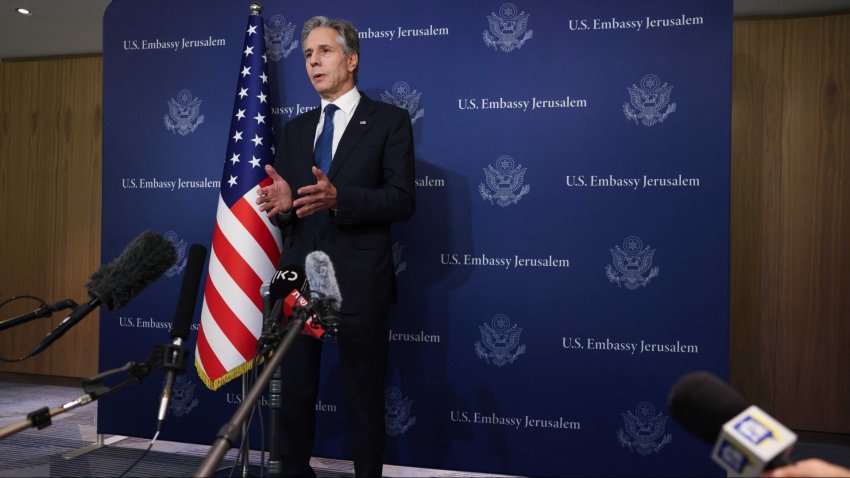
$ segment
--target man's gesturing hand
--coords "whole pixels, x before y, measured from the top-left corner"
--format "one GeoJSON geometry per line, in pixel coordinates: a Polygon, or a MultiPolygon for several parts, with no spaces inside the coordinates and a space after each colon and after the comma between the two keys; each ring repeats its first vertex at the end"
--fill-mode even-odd
{"type": "Polygon", "coordinates": [[[299,218],[306,217],[315,213],[336,207],[337,197],[337,190],[322,171],[313,165],[312,172],[317,180],[316,184],[300,188],[297,192],[300,197],[292,203],[292,207],[296,208],[296,213],[299,218]]]}
{"type": "Polygon", "coordinates": [[[259,205],[260,211],[266,212],[268,217],[272,217],[279,213],[286,213],[290,212],[293,206],[291,187],[276,171],[271,165],[265,165],[265,171],[272,180],[272,184],[264,188],[258,188],[258,197],[255,203],[259,205]]]}

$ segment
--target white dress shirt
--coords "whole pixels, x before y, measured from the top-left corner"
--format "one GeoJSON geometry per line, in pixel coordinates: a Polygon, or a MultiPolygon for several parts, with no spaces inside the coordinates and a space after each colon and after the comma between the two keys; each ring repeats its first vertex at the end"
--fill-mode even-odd
{"type": "MultiPolygon", "coordinates": [[[[332,143],[332,158],[334,157],[341,138],[360,100],[361,95],[355,86],[348,92],[339,97],[333,102],[339,109],[334,114],[333,119],[334,131],[332,143]]],[[[314,149],[317,140],[322,131],[324,122],[325,108],[330,102],[322,98],[321,103],[321,113],[316,130],[314,141],[314,149]]]]}

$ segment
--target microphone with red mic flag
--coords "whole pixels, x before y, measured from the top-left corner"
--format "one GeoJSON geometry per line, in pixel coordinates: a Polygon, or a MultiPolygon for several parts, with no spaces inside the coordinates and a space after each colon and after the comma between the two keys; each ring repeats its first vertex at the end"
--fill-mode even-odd
{"type": "MultiPolygon", "coordinates": [[[[293,314],[294,310],[299,307],[309,307],[311,302],[308,294],[311,288],[305,268],[301,266],[289,265],[275,272],[271,280],[269,290],[269,296],[273,304],[270,315],[267,321],[281,322],[285,324],[293,314]]],[[[314,321],[310,318],[304,325],[301,333],[321,339],[325,332],[318,322],[314,321]]]]}
{"type": "Polygon", "coordinates": [[[301,309],[308,315],[301,333],[321,339],[326,332],[335,334],[337,326],[336,314],[342,301],[333,265],[327,254],[321,251],[314,251],[307,255],[304,267],[289,265],[276,271],[269,284],[269,293],[264,301],[268,309],[264,327],[260,346],[264,346],[272,336],[276,335],[279,322],[285,325],[295,312],[301,309]]]}

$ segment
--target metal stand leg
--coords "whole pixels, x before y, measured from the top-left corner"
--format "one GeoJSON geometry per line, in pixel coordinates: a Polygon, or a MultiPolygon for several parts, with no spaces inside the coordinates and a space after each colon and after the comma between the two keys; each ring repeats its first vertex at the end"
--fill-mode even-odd
{"type": "Polygon", "coordinates": [[[269,383],[269,453],[268,472],[270,478],[279,478],[282,474],[282,463],[280,453],[280,430],[279,419],[281,404],[281,380],[282,376],[281,367],[277,367],[269,383]]]}
{"type": "MultiPolygon", "coordinates": [[[[243,462],[242,477],[247,478],[248,476],[250,456],[249,457],[250,450],[248,430],[248,424],[246,420],[242,425],[243,447],[242,451],[244,459],[243,462]]],[[[247,373],[243,374],[242,389],[242,398],[246,397],[248,392],[247,373]]]]}
{"type": "Polygon", "coordinates": [[[62,455],[64,459],[68,459],[75,458],[96,450],[105,446],[114,444],[128,438],[125,436],[115,435],[105,439],[103,434],[97,434],[96,441],[95,443],[67,452],[62,455]]]}

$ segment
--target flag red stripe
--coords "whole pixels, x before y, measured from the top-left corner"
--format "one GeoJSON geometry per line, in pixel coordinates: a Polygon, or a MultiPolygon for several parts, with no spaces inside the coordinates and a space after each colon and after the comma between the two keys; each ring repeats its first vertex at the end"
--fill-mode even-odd
{"type": "Polygon", "coordinates": [[[227,336],[232,345],[243,357],[246,361],[252,358],[258,340],[238,317],[237,317],[216,288],[214,283],[210,280],[207,284],[205,295],[206,300],[213,319],[227,336]]]}
{"type": "MultiPolygon", "coordinates": [[[[263,309],[262,299],[259,292],[263,281],[224,235],[217,222],[216,224],[213,236],[213,249],[216,256],[236,284],[255,305],[260,313],[263,309]]],[[[215,310],[212,306],[209,310],[215,310]]],[[[229,330],[224,327],[223,330],[229,330]]]]}
{"type": "Polygon", "coordinates": [[[206,338],[203,329],[203,325],[199,329],[196,342],[198,354],[200,356],[203,369],[209,379],[213,381],[226,374],[227,372],[215,354],[206,338]]]}
{"type": "Polygon", "coordinates": [[[255,239],[268,257],[271,263],[275,264],[280,253],[274,237],[266,224],[260,216],[255,212],[254,207],[247,198],[243,197],[233,205],[231,209],[232,213],[244,227],[247,232],[255,239]]]}

